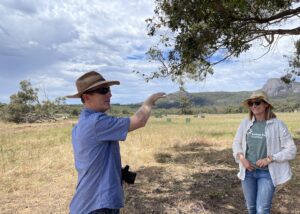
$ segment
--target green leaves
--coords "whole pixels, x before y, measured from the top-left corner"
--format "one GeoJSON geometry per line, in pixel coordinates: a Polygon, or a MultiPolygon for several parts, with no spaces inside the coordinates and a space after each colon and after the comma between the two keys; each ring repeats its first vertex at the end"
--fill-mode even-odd
{"type": "Polygon", "coordinates": [[[278,34],[300,34],[300,31],[295,28],[290,31],[282,31],[278,28],[278,23],[282,23],[296,15],[300,15],[300,8],[291,8],[294,1],[288,0],[255,0],[251,1],[243,0],[204,0],[200,1],[182,0],[156,0],[155,17],[147,19],[149,36],[161,36],[159,44],[149,50],[148,54],[150,61],[156,61],[160,62],[162,66],[158,70],[147,77],[148,79],[163,77],[170,77],[175,80],[183,76],[197,80],[204,80],[208,74],[213,74],[212,70],[214,65],[226,60],[233,56],[238,57],[241,53],[251,49],[251,41],[261,38],[268,41],[268,46],[271,46],[274,41],[273,35],[278,34]],[[220,52],[223,57],[220,60],[220,52]]]}

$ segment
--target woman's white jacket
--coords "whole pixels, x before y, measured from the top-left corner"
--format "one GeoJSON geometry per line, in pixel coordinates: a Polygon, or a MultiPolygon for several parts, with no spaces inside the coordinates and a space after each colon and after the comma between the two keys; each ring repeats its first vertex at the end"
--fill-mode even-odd
{"type": "MultiPolygon", "coordinates": [[[[296,155],[297,149],[293,140],[290,134],[286,125],[280,120],[275,118],[273,119],[267,120],[266,125],[265,131],[267,148],[267,154],[268,156],[272,155],[274,161],[269,164],[269,170],[274,186],[284,183],[291,179],[292,174],[290,166],[288,161],[294,159],[296,155]]],[[[238,177],[243,181],[245,177],[245,169],[243,165],[239,161],[237,158],[237,153],[246,154],[246,134],[249,128],[253,125],[254,117],[252,121],[247,118],[245,118],[241,123],[238,129],[233,142],[233,155],[237,163],[239,163],[239,170],[238,177]]]]}

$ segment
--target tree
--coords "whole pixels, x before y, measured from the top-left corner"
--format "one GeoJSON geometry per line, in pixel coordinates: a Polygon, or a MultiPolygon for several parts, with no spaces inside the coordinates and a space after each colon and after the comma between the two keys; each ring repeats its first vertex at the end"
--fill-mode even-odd
{"type": "Polygon", "coordinates": [[[187,92],[184,87],[184,83],[180,78],[179,83],[180,84],[179,91],[179,102],[180,106],[181,114],[192,114],[191,106],[192,107],[191,101],[189,97],[187,92]]]}
{"type": "Polygon", "coordinates": [[[160,61],[161,65],[158,71],[151,74],[146,78],[147,80],[159,77],[170,77],[174,80],[183,75],[196,80],[202,80],[209,74],[213,74],[213,66],[232,57],[237,57],[251,48],[252,41],[256,40],[260,40],[262,45],[266,45],[268,51],[277,39],[283,35],[300,35],[300,26],[299,21],[297,27],[289,29],[284,29],[280,27],[284,23],[300,15],[300,7],[295,7],[297,0],[204,0],[200,1],[188,0],[156,0],[155,16],[146,20],[148,24],[149,33],[150,37],[159,34],[160,40],[158,44],[150,49],[147,53],[151,61],[160,61]],[[163,31],[166,29],[172,32],[163,31]]]}
{"type": "Polygon", "coordinates": [[[7,109],[5,117],[8,121],[19,123],[22,122],[27,122],[28,118],[28,115],[33,112],[34,112],[35,108],[34,104],[38,104],[38,89],[33,89],[30,82],[26,80],[24,80],[20,82],[20,88],[21,90],[17,93],[10,96],[10,102],[6,107],[7,109]]]}
{"type": "Polygon", "coordinates": [[[38,96],[38,89],[36,88],[34,89],[29,81],[25,80],[20,82],[20,89],[17,93],[10,96],[10,103],[0,108],[0,119],[12,122],[18,123],[29,122],[33,122],[49,120],[56,120],[58,113],[65,113],[69,110],[65,104],[65,97],[59,97],[54,100],[56,101],[45,100],[40,103],[38,96]]]}

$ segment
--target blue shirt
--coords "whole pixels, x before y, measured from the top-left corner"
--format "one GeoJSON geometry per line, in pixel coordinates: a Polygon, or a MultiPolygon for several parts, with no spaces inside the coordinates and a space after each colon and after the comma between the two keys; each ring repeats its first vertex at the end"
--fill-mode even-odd
{"type": "Polygon", "coordinates": [[[70,213],[73,214],[85,214],[97,209],[104,208],[109,208],[118,209],[124,206],[124,200],[121,177],[121,161],[119,144],[118,140],[125,140],[127,135],[130,123],[130,118],[118,118],[106,115],[105,113],[97,112],[86,108],[81,111],[78,123],[72,130],[72,140],[74,155],[76,169],[78,173],[78,182],[75,193],[70,205],[70,213]]]}

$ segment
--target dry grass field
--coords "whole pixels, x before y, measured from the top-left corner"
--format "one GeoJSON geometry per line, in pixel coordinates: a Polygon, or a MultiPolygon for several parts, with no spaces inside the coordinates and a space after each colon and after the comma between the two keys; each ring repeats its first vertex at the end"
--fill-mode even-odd
{"type": "MultiPolygon", "coordinates": [[[[123,165],[129,164],[131,169],[138,173],[136,183],[130,186],[125,186],[126,204],[121,213],[242,213],[246,213],[240,183],[236,176],[237,172],[237,166],[232,159],[231,143],[239,123],[245,114],[225,115],[205,115],[205,118],[197,118],[191,117],[188,124],[185,116],[173,116],[168,118],[152,118],[145,128],[129,133],[126,141],[121,143],[121,149],[123,165]]],[[[71,142],[71,133],[72,125],[77,121],[61,121],[56,123],[28,124],[18,125],[14,124],[0,123],[0,213],[68,213],[68,206],[75,188],[76,182],[71,142]]],[[[287,184],[279,188],[274,199],[273,213],[300,213],[300,158],[298,154],[296,160],[291,162],[294,174],[293,179],[287,184]]],[[[288,126],[297,144],[299,151],[300,131],[300,113],[283,113],[278,115],[288,126]]]]}

